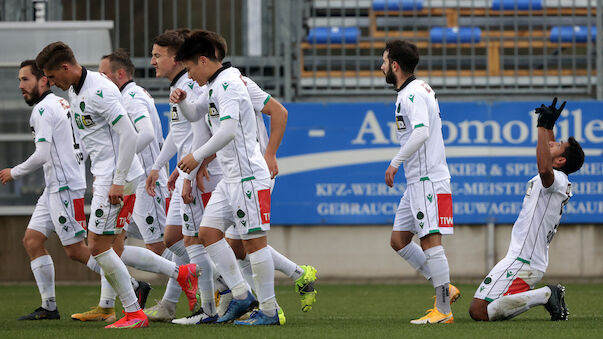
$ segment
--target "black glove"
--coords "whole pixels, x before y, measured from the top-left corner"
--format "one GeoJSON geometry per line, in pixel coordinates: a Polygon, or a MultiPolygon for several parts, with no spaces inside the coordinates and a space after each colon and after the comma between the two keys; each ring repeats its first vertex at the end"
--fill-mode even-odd
{"type": "Polygon", "coordinates": [[[535,113],[539,115],[537,123],[537,127],[543,127],[547,129],[552,130],[555,123],[557,119],[558,119],[566,104],[566,101],[563,102],[559,108],[556,108],[557,98],[556,96],[553,100],[551,105],[547,107],[543,103],[540,107],[536,108],[535,113]]]}

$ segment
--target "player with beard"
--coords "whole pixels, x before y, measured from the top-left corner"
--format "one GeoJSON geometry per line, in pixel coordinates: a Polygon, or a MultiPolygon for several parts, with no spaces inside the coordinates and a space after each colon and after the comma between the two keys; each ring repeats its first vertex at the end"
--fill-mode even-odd
{"type": "Polygon", "coordinates": [[[33,60],[27,60],[21,63],[18,76],[20,89],[27,104],[33,107],[30,118],[30,124],[36,147],[35,151],[27,160],[13,168],[7,168],[0,171],[0,180],[4,184],[29,174],[43,166],[46,187],[36,205],[23,239],[23,243],[31,261],[31,268],[42,299],[42,305],[32,313],[18,318],[23,320],[60,319],[55,298],[54,264],[44,245],[48,237],[54,232],[58,235],[67,255],[73,260],[78,261],[86,265],[90,258],[90,252],[84,242],[86,235],[86,223],[84,211],[84,195],[86,187],[84,159],[78,136],[73,130],[68,102],[52,93],[47,79],[33,60]]]}
{"type": "Polygon", "coordinates": [[[452,323],[454,318],[449,304],[460,296],[460,291],[450,284],[449,267],[442,243],[442,234],[453,234],[453,229],[450,178],[445,155],[439,106],[435,93],[426,82],[415,78],[414,71],[420,59],[416,45],[405,41],[396,40],[386,43],[381,69],[384,73],[386,82],[395,86],[397,97],[394,115],[400,149],[391,162],[385,173],[385,183],[392,188],[399,165],[404,164],[407,188],[400,202],[395,216],[391,240],[391,246],[400,256],[432,282],[436,293],[435,306],[424,316],[410,322],[414,324],[452,323]],[[415,233],[419,237],[421,246],[411,241],[415,233]]]}

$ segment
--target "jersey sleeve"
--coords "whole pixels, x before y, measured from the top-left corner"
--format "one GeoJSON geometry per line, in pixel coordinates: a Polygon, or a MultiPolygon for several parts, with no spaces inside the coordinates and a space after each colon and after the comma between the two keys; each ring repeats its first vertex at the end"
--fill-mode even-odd
{"type": "Polygon", "coordinates": [[[123,105],[120,94],[116,89],[114,90],[110,88],[101,88],[94,90],[93,95],[91,92],[91,104],[93,105],[93,109],[97,112],[112,126],[116,124],[119,120],[128,114],[123,105]]]}
{"type": "Polygon", "coordinates": [[[410,92],[405,100],[408,108],[408,115],[411,126],[414,129],[423,126],[429,126],[429,116],[428,112],[427,103],[424,96],[418,93],[410,92]]]}
{"type": "Polygon", "coordinates": [[[36,105],[32,111],[31,122],[32,127],[35,135],[35,142],[51,142],[53,138],[54,124],[52,112],[51,113],[50,108],[43,105],[36,105]]]}
{"type": "Polygon", "coordinates": [[[224,82],[218,86],[218,91],[221,93],[218,97],[218,102],[220,121],[228,119],[232,119],[239,120],[240,108],[240,95],[247,95],[246,89],[241,81],[234,82],[228,81],[224,82]]]}
{"type": "Polygon", "coordinates": [[[246,85],[254,110],[254,111],[258,112],[262,111],[264,107],[270,99],[271,95],[264,91],[252,80],[246,77],[241,77],[246,85]]]}
{"type": "Polygon", "coordinates": [[[144,118],[149,118],[150,116],[144,99],[138,98],[136,94],[135,97],[130,99],[124,99],[124,107],[132,121],[135,123],[144,118]]]}

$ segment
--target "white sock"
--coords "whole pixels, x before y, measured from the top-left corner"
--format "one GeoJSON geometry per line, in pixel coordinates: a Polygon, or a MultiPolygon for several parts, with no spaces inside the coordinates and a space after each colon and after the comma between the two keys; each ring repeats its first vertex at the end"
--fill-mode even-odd
{"type": "Polygon", "coordinates": [[[274,264],[271,251],[267,246],[261,249],[249,254],[249,259],[253,272],[253,279],[255,284],[257,297],[260,304],[259,309],[269,316],[274,316],[277,311],[277,307],[274,289],[274,264]]]}
{"type": "Polygon", "coordinates": [[[427,266],[432,275],[431,281],[435,289],[436,297],[436,307],[442,314],[447,314],[451,312],[450,306],[448,286],[450,281],[449,272],[449,267],[443,246],[439,245],[428,249],[424,251],[427,262],[427,266]]]}
{"type": "Polygon", "coordinates": [[[283,273],[294,280],[294,281],[298,279],[303,275],[304,271],[295,263],[277,251],[269,245],[267,246],[271,251],[272,255],[275,269],[283,273]]]}
{"type": "Polygon", "coordinates": [[[242,299],[246,298],[249,291],[248,287],[244,280],[238,267],[234,253],[225,239],[221,239],[221,240],[211,245],[206,247],[207,250],[218,271],[226,283],[231,289],[234,299],[242,299]]]}
{"type": "Polygon", "coordinates": [[[135,312],[141,309],[140,308],[135,293],[130,281],[130,276],[125,265],[112,248],[95,256],[94,257],[102,269],[108,281],[115,290],[120,298],[122,305],[124,308],[125,312],[135,312]]]}
{"type": "Polygon", "coordinates": [[[91,255],[88,260],[87,265],[91,270],[99,274],[103,274],[101,273],[101,269],[100,267],[92,255],[91,255]]]}
{"type": "MultiPolygon", "coordinates": [[[[174,306],[178,303],[182,290],[176,279],[170,278],[168,281],[162,300],[162,302],[168,302],[174,305],[174,306]]],[[[181,257],[177,256],[172,252],[166,250],[170,255],[177,266],[188,264],[188,262],[182,261],[181,257]]],[[[167,256],[167,255],[164,251],[164,255],[167,256]]]]}
{"type": "Polygon", "coordinates": [[[237,259],[238,264],[243,277],[249,286],[250,286],[251,290],[255,292],[255,284],[253,278],[253,272],[250,261],[249,260],[249,255],[245,255],[247,256],[242,260],[237,259]]]}
{"type": "Polygon", "coordinates": [[[52,311],[56,310],[55,279],[55,274],[53,261],[50,255],[43,255],[31,261],[30,264],[33,274],[41,296],[42,302],[41,306],[47,310],[52,311]]]}
{"type": "MultiPolygon", "coordinates": [[[[183,239],[182,239],[177,242],[168,248],[174,255],[180,259],[180,261],[186,263],[186,264],[190,263],[190,259],[186,250],[183,239]]],[[[176,262],[175,258],[171,259],[175,262],[176,262]]]]}
{"type": "Polygon", "coordinates": [[[113,288],[109,283],[103,274],[101,274],[101,293],[100,297],[99,306],[105,308],[114,308],[116,298],[117,294],[113,288]]]}
{"type": "Polygon", "coordinates": [[[543,287],[538,289],[524,292],[516,294],[503,296],[488,304],[487,308],[488,316],[490,321],[503,320],[508,320],[522,313],[535,306],[544,305],[548,300],[551,294],[551,291],[549,287],[543,287]]]}
{"type": "Polygon", "coordinates": [[[219,292],[223,292],[229,289],[229,288],[226,284],[226,283],[216,268],[215,265],[212,260],[214,279],[214,283],[215,287],[219,292]]]}
{"type": "Polygon", "coordinates": [[[428,280],[431,278],[431,274],[427,265],[426,258],[425,254],[419,245],[411,241],[410,243],[400,250],[396,252],[411,265],[415,269],[418,271],[428,280]]]}
{"type": "Polygon", "coordinates": [[[203,245],[197,244],[186,247],[191,263],[198,265],[201,273],[198,278],[199,292],[200,292],[202,305],[201,306],[206,314],[211,316],[216,314],[216,307],[214,297],[214,283],[213,264],[209,255],[206,249],[203,245]]]}
{"type": "Polygon", "coordinates": [[[122,261],[128,266],[144,271],[163,274],[168,277],[174,278],[178,278],[178,266],[172,261],[164,258],[145,248],[136,246],[124,246],[124,250],[121,257],[122,261]]]}

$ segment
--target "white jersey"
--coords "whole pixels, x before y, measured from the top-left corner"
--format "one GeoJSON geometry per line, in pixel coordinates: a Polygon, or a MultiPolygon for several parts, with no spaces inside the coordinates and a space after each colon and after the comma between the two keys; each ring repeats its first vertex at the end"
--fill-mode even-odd
{"type": "MultiPolygon", "coordinates": [[[[170,103],[171,111],[171,118],[170,133],[174,132],[172,137],[178,149],[178,161],[183,157],[193,152],[193,130],[198,132],[208,130],[205,128],[200,128],[196,126],[199,124],[206,124],[205,119],[190,123],[183,115],[179,114],[179,109],[178,104],[174,104],[170,103]]],[[[187,98],[192,101],[203,100],[207,100],[207,85],[200,86],[189,78],[187,71],[182,71],[174,79],[170,87],[170,93],[177,88],[187,92],[187,98]]],[[[220,166],[217,162],[213,161],[208,164],[207,169],[210,175],[220,175],[222,172],[220,166]]],[[[207,107],[207,105],[202,105],[198,107],[207,107]]],[[[182,175],[181,170],[178,169],[182,175]]]]}
{"type": "MultiPolygon", "coordinates": [[[[169,132],[172,136],[172,139],[177,148],[177,161],[180,161],[180,158],[192,152],[192,144],[193,136],[190,122],[181,114],[180,115],[178,104],[174,104],[170,102],[170,110],[171,114],[170,121],[170,128],[169,132]]],[[[170,85],[170,94],[177,88],[187,92],[187,97],[195,97],[201,94],[203,92],[196,83],[188,78],[188,74],[184,69],[173,79],[170,85]]]]}
{"type": "MultiPolygon", "coordinates": [[[[145,172],[145,176],[148,176],[156,159],[160,153],[160,149],[164,141],[162,132],[162,128],[159,116],[152,96],[143,88],[130,80],[121,87],[122,100],[125,108],[130,118],[135,124],[141,119],[145,118],[150,120],[154,130],[155,136],[153,141],[137,155],[142,165],[145,172]]],[[[159,177],[158,182],[163,186],[167,185],[167,175],[165,171],[159,171],[159,177]]]]}
{"type": "Polygon", "coordinates": [[[412,76],[401,86],[398,93],[395,110],[397,137],[401,146],[404,146],[414,129],[425,127],[429,129],[429,137],[419,150],[410,156],[403,164],[407,184],[424,180],[439,181],[451,178],[449,172],[446,160],[442,131],[442,126],[439,107],[435,93],[427,83],[412,76]]]}
{"type": "Polygon", "coordinates": [[[233,70],[239,71],[239,76],[243,81],[247,88],[256,117],[256,122],[258,135],[257,139],[260,145],[261,154],[264,154],[268,143],[269,138],[265,123],[264,122],[262,111],[272,96],[266,92],[251,79],[245,76],[241,75],[239,70],[233,67],[233,70]]]}
{"type": "Polygon", "coordinates": [[[57,96],[48,90],[41,97],[39,102],[33,107],[30,119],[30,124],[35,142],[50,142],[50,160],[43,165],[44,176],[47,190],[52,193],[68,189],[73,190],[86,189],[86,184],[84,160],[80,147],[79,135],[74,131],[71,118],[70,106],[66,100],[57,96]]]}
{"type": "Polygon", "coordinates": [[[529,182],[520,213],[513,227],[510,245],[506,257],[528,263],[534,269],[544,272],[548,265],[548,247],[558,228],[564,206],[572,195],[570,183],[566,174],[554,169],[554,183],[548,188],[543,187],[540,176],[536,175],[529,182]]]}
{"type": "Polygon", "coordinates": [[[262,155],[258,141],[256,115],[247,88],[241,78],[239,71],[233,68],[227,63],[210,78],[208,82],[209,110],[208,118],[210,127],[214,134],[219,128],[220,122],[227,119],[234,119],[238,121],[238,127],[235,133],[234,140],[217,152],[217,157],[224,173],[224,180],[229,183],[233,183],[253,179],[264,179],[270,177],[267,165],[262,155]]]}
{"type": "MultiPolygon", "coordinates": [[[[89,71],[82,67],[82,75],[78,85],[69,87],[69,93],[71,108],[74,114],[74,119],[86,150],[91,160],[91,171],[95,178],[95,184],[102,185],[112,185],[113,177],[118,156],[119,135],[110,127],[122,118],[129,118],[123,106],[120,92],[116,85],[103,75],[97,72],[89,71]]],[[[133,158],[126,180],[130,181],[144,174],[143,170],[137,158],[133,158]]]]}

